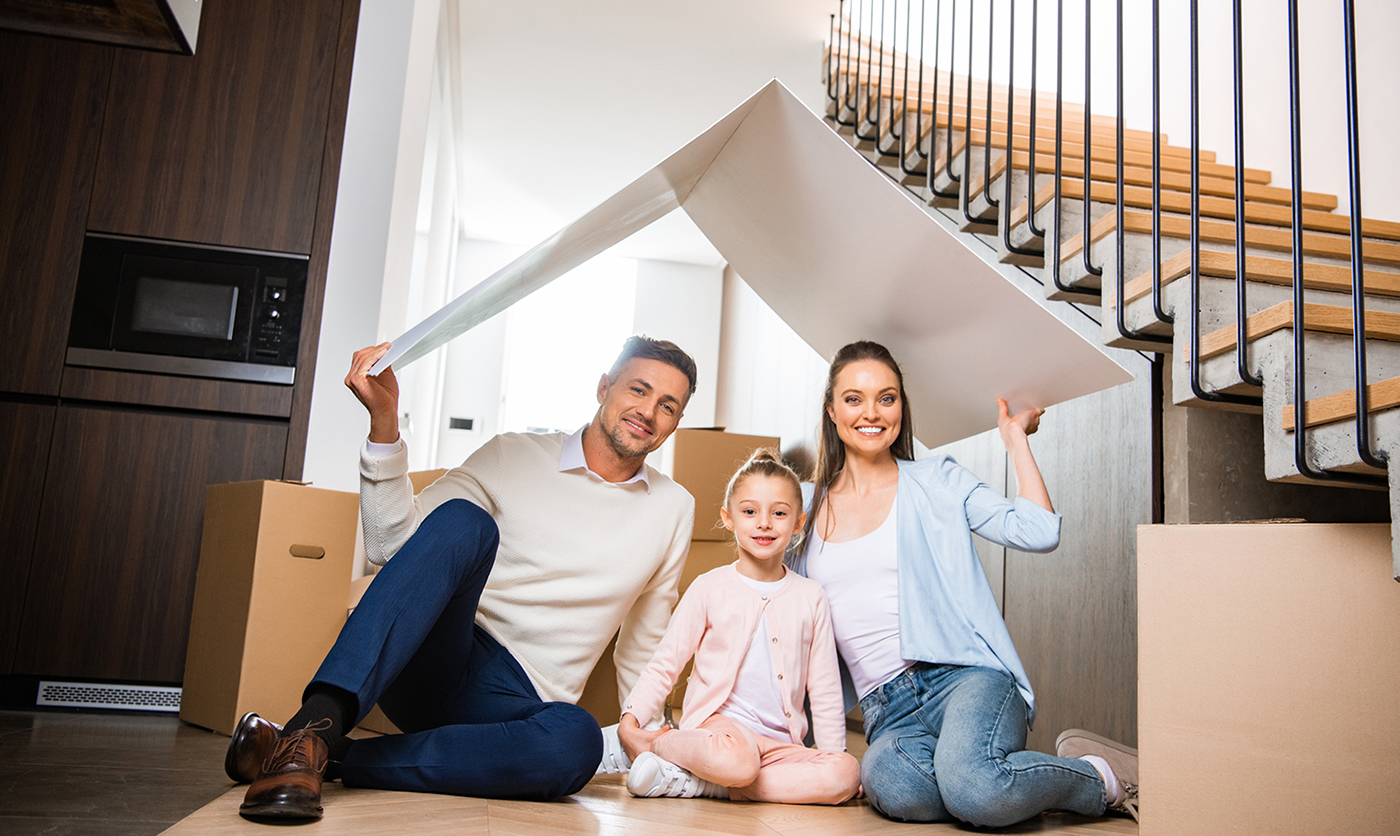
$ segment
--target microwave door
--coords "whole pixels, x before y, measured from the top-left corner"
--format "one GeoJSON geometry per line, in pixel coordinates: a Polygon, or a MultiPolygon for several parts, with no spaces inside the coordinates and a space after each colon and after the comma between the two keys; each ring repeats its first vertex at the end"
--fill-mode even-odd
{"type": "Polygon", "coordinates": [[[117,350],[230,362],[247,362],[249,349],[254,290],[257,285],[258,269],[253,266],[190,261],[130,254],[124,258],[114,322],[112,348],[117,350]]]}

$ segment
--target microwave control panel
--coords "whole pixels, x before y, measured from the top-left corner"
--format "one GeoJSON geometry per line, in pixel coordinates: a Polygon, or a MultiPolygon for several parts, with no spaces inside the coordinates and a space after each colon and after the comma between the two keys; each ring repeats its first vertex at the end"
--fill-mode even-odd
{"type": "Polygon", "coordinates": [[[265,275],[262,279],[260,297],[255,305],[255,316],[253,326],[252,362],[288,365],[294,363],[300,322],[291,314],[290,283],[286,278],[265,275]]]}

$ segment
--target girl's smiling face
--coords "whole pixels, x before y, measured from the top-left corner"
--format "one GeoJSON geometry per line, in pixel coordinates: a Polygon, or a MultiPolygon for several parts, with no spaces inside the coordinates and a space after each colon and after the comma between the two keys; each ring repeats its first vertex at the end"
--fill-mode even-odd
{"type": "MultiPolygon", "coordinates": [[[[739,551],[741,572],[746,568],[763,573],[776,573],[782,577],[782,557],[794,533],[803,523],[805,516],[801,507],[801,497],[789,479],[756,473],[746,477],[733,489],[728,506],[720,509],[723,524],[734,533],[739,551]]],[[[751,572],[743,572],[752,577],[751,572]]]]}
{"type": "Polygon", "coordinates": [[[899,435],[903,413],[899,382],[895,372],[885,363],[875,360],[853,361],[840,371],[833,385],[832,404],[828,408],[828,414],[849,455],[871,455],[887,451],[899,435]]]}

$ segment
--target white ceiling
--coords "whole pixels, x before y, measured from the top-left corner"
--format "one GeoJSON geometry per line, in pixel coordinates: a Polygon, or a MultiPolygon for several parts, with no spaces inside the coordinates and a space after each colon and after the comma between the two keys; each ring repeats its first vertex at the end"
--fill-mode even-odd
{"type": "MultiPolygon", "coordinates": [[[[709,127],[776,76],[809,107],[820,112],[824,90],[820,77],[821,50],[837,0],[714,0],[682,3],[663,0],[604,0],[589,3],[552,0],[519,3],[460,0],[463,77],[477,81],[462,92],[466,102],[463,231],[468,237],[531,246],[602,202],[709,127]]],[[[676,212],[617,246],[615,252],[626,256],[719,265],[723,259],[684,213],[676,212]]]]}

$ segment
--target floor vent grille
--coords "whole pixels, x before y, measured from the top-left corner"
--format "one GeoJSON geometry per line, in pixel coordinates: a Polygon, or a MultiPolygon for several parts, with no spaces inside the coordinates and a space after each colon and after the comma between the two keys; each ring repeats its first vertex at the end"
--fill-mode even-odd
{"type": "Polygon", "coordinates": [[[41,706],[52,706],[174,712],[180,711],[181,687],[143,686],[47,681],[40,681],[35,704],[41,706]]]}

